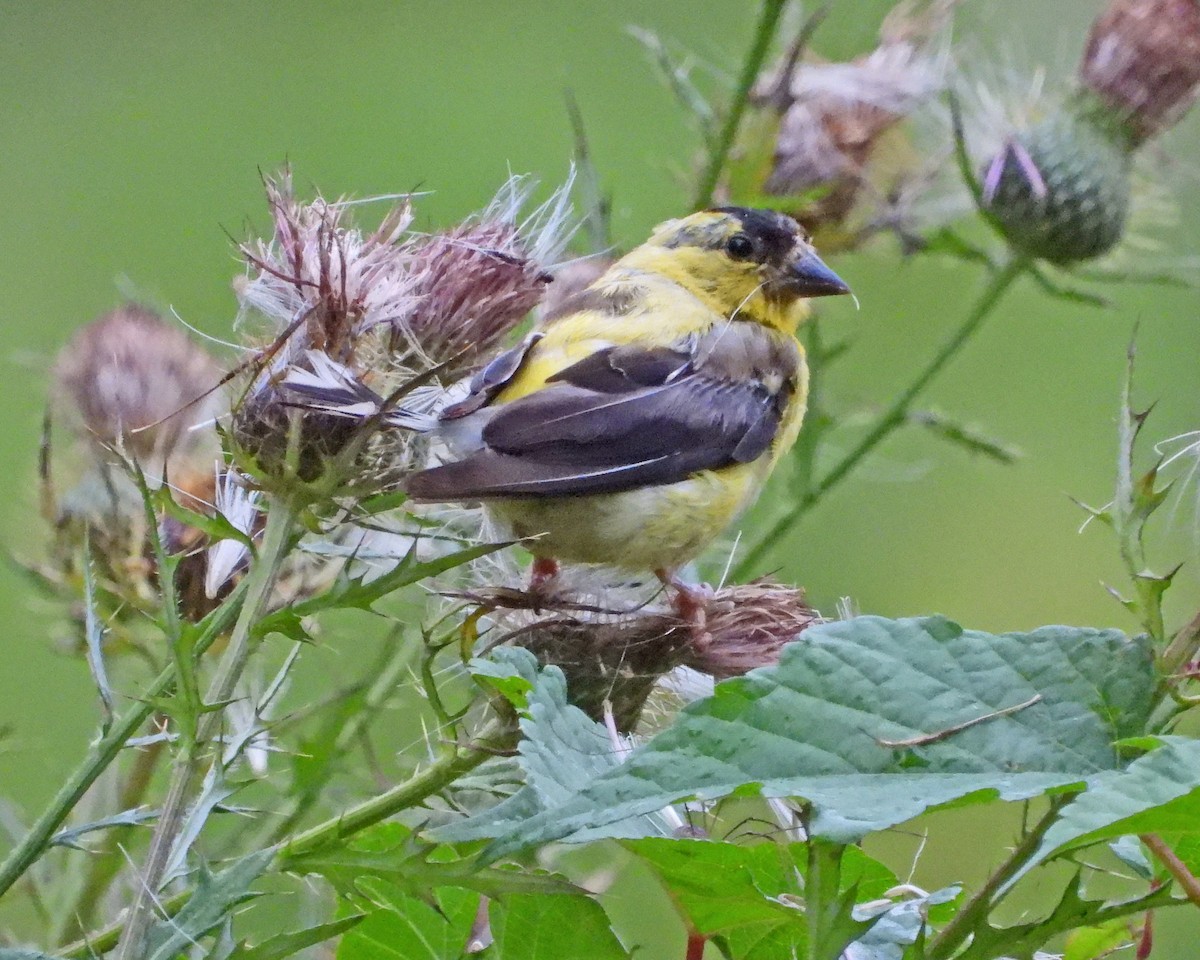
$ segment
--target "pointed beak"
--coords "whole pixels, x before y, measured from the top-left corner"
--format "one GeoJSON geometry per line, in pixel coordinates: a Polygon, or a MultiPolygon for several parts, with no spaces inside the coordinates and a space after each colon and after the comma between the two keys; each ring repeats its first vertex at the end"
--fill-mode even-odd
{"type": "Polygon", "coordinates": [[[815,252],[808,250],[788,265],[783,285],[795,295],[808,298],[849,294],[850,287],[820,259],[815,252]]]}

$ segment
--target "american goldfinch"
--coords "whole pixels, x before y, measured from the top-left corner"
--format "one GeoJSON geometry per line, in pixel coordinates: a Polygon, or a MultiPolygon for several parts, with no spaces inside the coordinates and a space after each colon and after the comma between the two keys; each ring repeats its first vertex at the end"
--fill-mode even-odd
{"type": "Polygon", "coordinates": [[[499,355],[471,381],[469,395],[442,411],[439,427],[455,459],[411,476],[406,489],[420,501],[480,501],[534,552],[534,584],[553,576],[560,560],[649,570],[680,591],[679,606],[693,611],[697,597],[675,575],[755,500],[776,462],[795,442],[805,411],[807,367],[794,330],[807,313],[805,298],[849,293],[847,285],[820,260],[797,222],[773,211],[724,206],[667,222],[584,290],[564,301],[522,344],[499,355]]]}

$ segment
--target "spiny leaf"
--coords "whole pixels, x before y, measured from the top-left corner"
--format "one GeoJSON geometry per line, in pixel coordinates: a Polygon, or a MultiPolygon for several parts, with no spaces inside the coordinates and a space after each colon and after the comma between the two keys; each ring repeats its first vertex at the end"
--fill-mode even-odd
{"type": "Polygon", "coordinates": [[[100,697],[102,708],[101,735],[107,734],[113,719],[113,696],[106,669],[103,652],[104,630],[97,612],[90,535],[85,533],[83,574],[84,578],[85,630],[87,660],[100,697]]]}
{"type": "Polygon", "coordinates": [[[49,841],[49,846],[62,846],[81,850],[86,849],[79,841],[80,837],[90,833],[117,827],[141,825],[156,820],[158,811],[144,807],[139,807],[110,816],[59,831],[49,841]]]}
{"type": "Polygon", "coordinates": [[[909,420],[927,429],[936,436],[974,453],[983,455],[1000,463],[1011,464],[1021,457],[1021,451],[1003,441],[990,437],[978,429],[935,411],[911,411],[908,415],[909,420]]]}
{"type": "Polygon", "coordinates": [[[255,896],[250,890],[250,886],[263,872],[274,857],[274,848],[249,854],[218,873],[202,872],[194,894],[180,912],[172,918],[160,921],[150,929],[142,955],[146,960],[174,960],[180,953],[184,953],[201,937],[218,927],[236,906],[255,896]]]}
{"type": "Polygon", "coordinates": [[[230,955],[230,960],[283,960],[298,953],[308,947],[323,943],[347,932],[356,926],[366,918],[366,914],[355,913],[336,920],[297,931],[273,936],[252,947],[244,943],[236,947],[230,955]]]}
{"type": "Polygon", "coordinates": [[[263,618],[255,628],[260,635],[278,632],[295,639],[307,638],[301,623],[302,619],[328,609],[346,609],[353,608],[373,612],[373,604],[383,597],[401,588],[437,575],[512,545],[510,541],[476,545],[425,561],[417,561],[415,546],[387,573],[368,581],[365,577],[353,578],[343,573],[331,587],[319,595],[263,618]]]}

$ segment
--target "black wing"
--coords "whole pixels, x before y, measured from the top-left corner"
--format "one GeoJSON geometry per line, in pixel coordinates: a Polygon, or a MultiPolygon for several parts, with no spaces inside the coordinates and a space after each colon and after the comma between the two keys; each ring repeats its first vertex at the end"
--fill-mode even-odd
{"type": "Polygon", "coordinates": [[[731,324],[682,348],[624,346],[602,350],[558,373],[543,389],[498,408],[482,430],[482,448],[463,459],[416,474],[407,483],[410,495],[425,500],[485,499],[493,497],[556,496],[613,492],[678,481],[696,472],[754,460],[769,448],[794,389],[801,356],[793,343],[751,324],[731,324]]]}

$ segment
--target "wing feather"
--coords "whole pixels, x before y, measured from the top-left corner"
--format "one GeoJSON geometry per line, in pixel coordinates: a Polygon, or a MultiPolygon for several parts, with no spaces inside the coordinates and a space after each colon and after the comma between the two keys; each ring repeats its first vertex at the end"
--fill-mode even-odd
{"type": "Polygon", "coordinates": [[[625,346],[601,350],[555,375],[544,388],[498,407],[482,430],[482,447],[464,458],[414,475],[407,486],[412,497],[429,500],[487,499],[492,497],[563,496],[612,492],[679,481],[699,471],[753,461],[765,453],[773,441],[792,393],[800,360],[797,349],[757,325],[736,324],[676,347],[625,346]]]}

